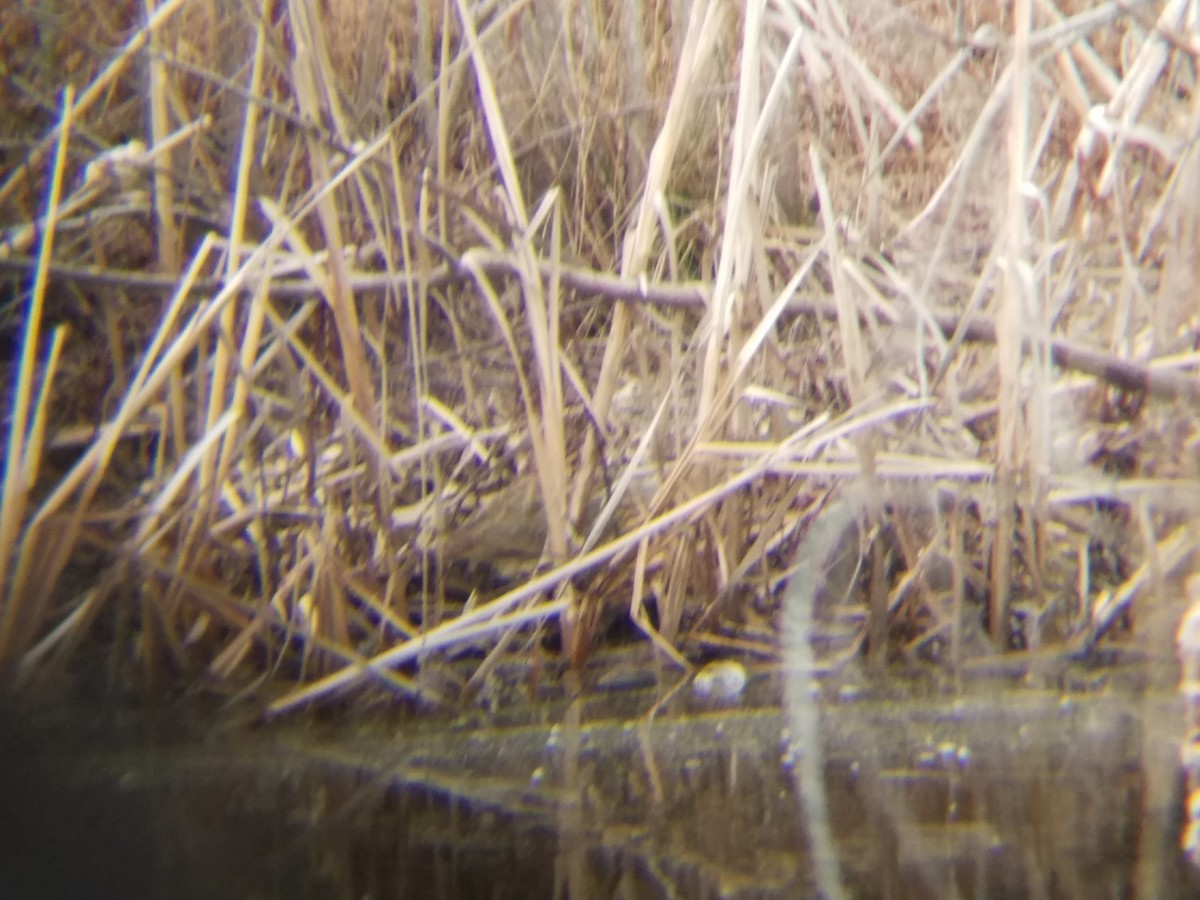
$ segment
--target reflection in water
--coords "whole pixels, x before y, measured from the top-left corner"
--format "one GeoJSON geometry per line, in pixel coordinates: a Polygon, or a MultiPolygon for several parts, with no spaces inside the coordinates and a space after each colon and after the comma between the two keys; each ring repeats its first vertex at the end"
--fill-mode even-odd
{"type": "MultiPolygon", "coordinates": [[[[511,715],[504,725],[465,720],[390,734],[269,730],[250,737],[224,734],[151,749],[119,728],[106,748],[83,750],[60,729],[50,743],[6,742],[6,825],[3,896],[516,897],[811,896],[815,888],[808,833],[793,786],[794,746],[806,746],[777,711],[781,685],[762,677],[749,685],[742,708],[711,708],[682,691],[652,719],[641,716],[661,698],[653,691],[593,694],[511,715]],[[55,861],[70,857],[91,871],[76,878],[55,861]],[[87,878],[120,890],[86,891],[87,878]]],[[[1012,693],[997,702],[994,684],[984,696],[905,701],[879,695],[820,709],[824,742],[822,779],[839,878],[851,897],[1185,897],[1200,890],[1178,847],[1177,706],[1175,699],[1012,693]]]]}
{"type": "Polygon", "coordinates": [[[1192,575],[1186,583],[1189,606],[1181,621],[1175,638],[1181,671],[1180,692],[1184,707],[1185,734],[1179,751],[1183,774],[1186,779],[1186,808],[1188,817],[1181,843],[1194,866],[1200,866],[1200,575],[1192,575]]]}

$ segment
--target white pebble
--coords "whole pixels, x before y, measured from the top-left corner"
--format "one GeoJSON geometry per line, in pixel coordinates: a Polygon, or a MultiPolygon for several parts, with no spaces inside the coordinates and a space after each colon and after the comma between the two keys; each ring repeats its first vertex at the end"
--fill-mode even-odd
{"type": "Polygon", "coordinates": [[[692,691],[696,696],[717,702],[728,702],[736,700],[740,697],[748,680],[747,671],[741,663],[730,660],[709,663],[698,672],[693,680],[692,691]]]}

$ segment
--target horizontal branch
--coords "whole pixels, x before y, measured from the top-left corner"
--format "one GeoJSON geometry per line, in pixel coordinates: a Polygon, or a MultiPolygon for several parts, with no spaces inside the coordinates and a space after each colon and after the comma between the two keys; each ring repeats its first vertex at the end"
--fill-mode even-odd
{"type": "MultiPolygon", "coordinates": [[[[1158,399],[1200,402],[1200,378],[1162,370],[1055,338],[1050,343],[1051,360],[1063,369],[1085,373],[1126,392],[1143,392],[1158,399]]],[[[582,294],[601,297],[608,300],[643,303],[661,307],[707,309],[710,287],[700,282],[675,283],[625,279],[592,269],[562,265],[556,269],[544,261],[539,265],[544,280],[556,275],[563,286],[582,294]]],[[[121,289],[132,293],[171,294],[176,288],[176,279],[133,271],[51,263],[49,274],[51,281],[121,289]]],[[[395,292],[403,297],[414,280],[408,274],[354,273],[349,282],[354,293],[395,292]]],[[[423,287],[427,290],[439,290],[471,280],[466,268],[456,263],[445,263],[433,269],[423,287]]],[[[270,294],[276,298],[301,299],[319,296],[320,288],[308,279],[288,278],[273,281],[270,294]]],[[[796,295],[787,304],[790,312],[830,319],[836,318],[838,312],[833,301],[796,295]]],[[[516,261],[505,255],[490,253],[480,255],[480,267],[490,278],[520,277],[516,261]]],[[[977,317],[964,324],[963,337],[969,342],[995,345],[997,338],[994,323],[977,317]]],[[[28,257],[0,258],[0,271],[31,273],[37,261],[28,257]]],[[[945,337],[950,338],[961,326],[961,317],[948,313],[934,313],[934,319],[945,337]]],[[[193,294],[219,291],[224,281],[212,278],[193,282],[193,294]]],[[[1026,340],[1026,350],[1031,350],[1034,342],[1026,340]]]]}

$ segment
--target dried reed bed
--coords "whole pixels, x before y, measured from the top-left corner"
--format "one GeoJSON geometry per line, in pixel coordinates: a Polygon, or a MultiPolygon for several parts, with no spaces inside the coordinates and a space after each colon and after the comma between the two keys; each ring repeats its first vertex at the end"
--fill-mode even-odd
{"type": "Polygon", "coordinates": [[[277,712],[349,689],[442,699],[479,689],[503,656],[582,662],[620,612],[680,668],[713,653],[776,657],[780,590],[798,545],[836,548],[815,564],[810,629],[836,659],[933,660],[957,673],[1017,649],[1019,664],[1133,636],[1166,655],[1181,575],[1195,551],[1198,462],[1196,11],[1195,3],[963,3],[891,2],[465,3],[167,1],[157,4],[63,4],[60,18],[27,5],[4,10],[7,121],[0,193],[6,330],[20,350],[3,369],[10,407],[0,540],[0,655],[8,680],[26,681],[101,645],[116,676],[136,683],[198,672],[237,688],[264,682],[277,712]],[[845,484],[855,484],[851,527],[830,512],[845,484]],[[460,589],[465,562],[492,591],[460,589]],[[83,23],[106,40],[77,41],[83,23]]]}

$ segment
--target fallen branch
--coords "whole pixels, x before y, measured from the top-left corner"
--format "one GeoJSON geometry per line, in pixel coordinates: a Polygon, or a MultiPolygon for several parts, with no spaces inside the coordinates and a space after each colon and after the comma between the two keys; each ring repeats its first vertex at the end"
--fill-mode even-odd
{"type": "MultiPolygon", "coordinates": [[[[1200,378],[1164,370],[1081,346],[1061,338],[1053,338],[1050,347],[1051,360],[1063,369],[1087,374],[1120,390],[1147,394],[1160,400],[1200,402],[1200,378]]],[[[548,281],[556,273],[561,285],[578,293],[615,301],[641,302],[660,307],[707,309],[710,288],[702,282],[669,283],[627,279],[579,266],[559,266],[557,272],[549,262],[540,262],[541,276],[548,281]]],[[[133,271],[52,263],[48,273],[52,282],[65,282],[97,287],[119,288],[132,293],[171,293],[177,289],[176,279],[133,271]]],[[[404,296],[417,279],[409,274],[364,273],[352,273],[348,284],[355,295],[386,291],[404,296]]],[[[273,281],[270,294],[279,299],[307,299],[319,295],[320,287],[306,278],[286,278],[273,281]]],[[[788,303],[788,312],[833,319],[838,315],[833,301],[796,294],[788,303]]],[[[471,280],[464,268],[452,262],[433,268],[425,284],[425,290],[439,290],[471,280]]],[[[479,256],[480,269],[491,278],[520,277],[516,261],[498,253],[479,256]]],[[[996,327],[987,319],[975,318],[963,325],[962,335],[967,342],[995,345],[996,327]]],[[[949,313],[934,313],[932,317],[947,340],[962,326],[961,317],[949,313]]],[[[36,260],[27,257],[0,258],[0,272],[32,272],[36,260]]],[[[196,280],[191,292],[215,292],[224,285],[222,278],[196,280]]],[[[1028,340],[1024,349],[1031,351],[1034,343],[1028,340]]],[[[884,325],[896,322],[884,316],[884,325]]]]}

